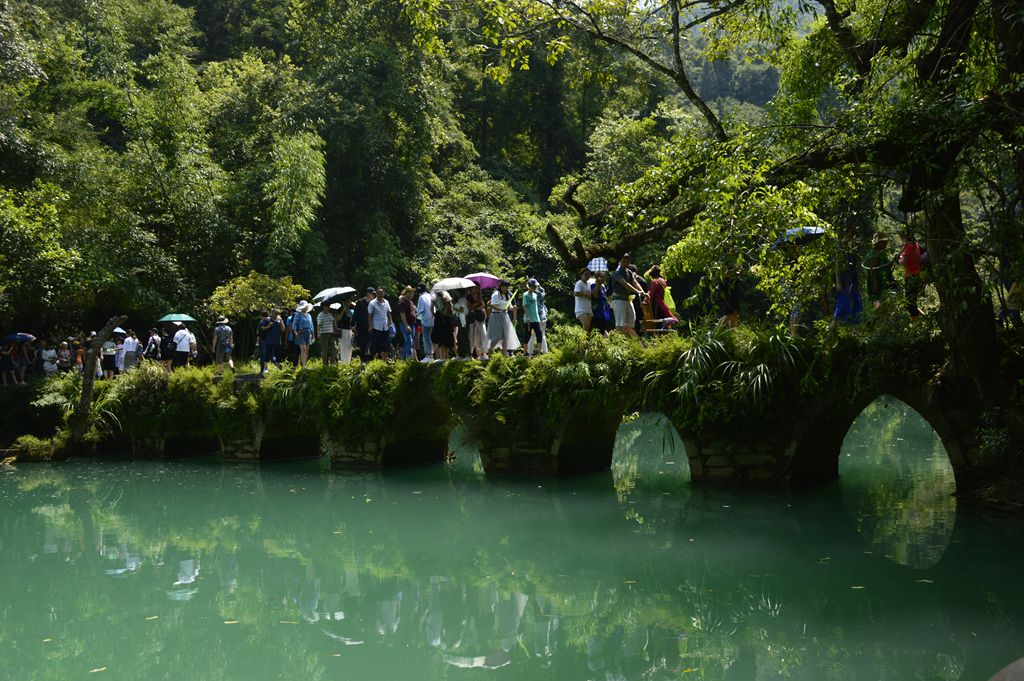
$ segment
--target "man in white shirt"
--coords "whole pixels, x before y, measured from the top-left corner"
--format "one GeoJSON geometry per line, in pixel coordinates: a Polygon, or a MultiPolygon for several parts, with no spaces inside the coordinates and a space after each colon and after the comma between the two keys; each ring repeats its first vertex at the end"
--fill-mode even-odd
{"type": "Polygon", "coordinates": [[[579,274],[579,278],[574,287],[575,316],[580,322],[584,331],[589,332],[593,320],[592,297],[592,291],[589,283],[590,273],[589,269],[584,267],[579,274]]]}
{"type": "Polygon", "coordinates": [[[182,324],[173,337],[173,341],[175,345],[174,367],[179,368],[187,365],[191,356],[193,341],[193,337],[190,331],[182,324]]]}
{"type": "Polygon", "coordinates": [[[385,296],[384,288],[376,288],[376,298],[368,303],[368,329],[370,333],[370,348],[372,356],[386,361],[389,359],[391,342],[390,331],[393,326],[392,312],[391,307],[385,296]]]}
{"type": "Polygon", "coordinates": [[[419,295],[417,305],[417,313],[421,323],[422,331],[422,343],[424,358],[433,358],[433,345],[431,339],[431,334],[433,330],[434,320],[432,308],[433,298],[425,283],[420,283],[418,286],[419,295]]]}

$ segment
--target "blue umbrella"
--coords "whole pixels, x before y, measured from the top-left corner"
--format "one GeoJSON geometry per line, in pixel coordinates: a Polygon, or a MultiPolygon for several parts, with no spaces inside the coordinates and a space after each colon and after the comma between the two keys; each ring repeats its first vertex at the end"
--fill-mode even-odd
{"type": "Polygon", "coordinates": [[[28,342],[35,341],[36,337],[30,334],[26,333],[13,333],[4,338],[1,342],[28,342]]]}
{"type": "Polygon", "coordinates": [[[806,226],[786,230],[786,232],[774,241],[771,248],[776,249],[784,245],[789,245],[800,246],[811,242],[819,238],[825,234],[825,228],[817,226],[806,226]]]}

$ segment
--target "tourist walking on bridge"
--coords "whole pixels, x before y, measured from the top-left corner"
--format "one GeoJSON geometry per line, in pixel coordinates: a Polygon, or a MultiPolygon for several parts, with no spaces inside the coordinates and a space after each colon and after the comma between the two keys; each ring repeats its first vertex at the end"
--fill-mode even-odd
{"type": "Polygon", "coordinates": [[[295,343],[298,348],[298,364],[303,368],[307,367],[309,348],[312,342],[313,331],[314,329],[312,317],[309,313],[313,309],[311,304],[304,300],[301,300],[292,318],[291,327],[295,343]]]}
{"type": "Polygon", "coordinates": [[[173,342],[175,347],[175,351],[173,363],[174,368],[181,368],[187,366],[189,362],[192,350],[192,336],[189,330],[183,323],[179,323],[180,327],[173,336],[173,342]]]}
{"type": "Polygon", "coordinates": [[[282,353],[282,342],[285,331],[285,325],[280,315],[280,311],[275,309],[264,313],[257,329],[257,335],[261,346],[260,351],[260,366],[262,374],[268,372],[268,362],[273,362],[277,369],[281,369],[282,353]]]}
{"type": "Polygon", "coordinates": [[[428,289],[426,283],[422,282],[417,287],[418,296],[417,301],[417,312],[421,325],[422,347],[423,359],[432,359],[434,354],[433,344],[431,339],[434,323],[434,319],[432,307],[433,303],[433,297],[428,289]]]}
{"type": "Polygon", "coordinates": [[[356,303],[352,299],[347,302],[342,303],[343,307],[337,321],[337,334],[340,346],[339,361],[343,364],[351,363],[353,347],[353,335],[352,326],[354,322],[354,310],[356,303]]]}
{"type": "Polygon", "coordinates": [[[129,329],[126,337],[122,343],[123,353],[122,367],[124,371],[129,371],[135,367],[140,356],[141,343],[133,330],[129,329]]]}
{"type": "Polygon", "coordinates": [[[369,361],[372,357],[370,345],[371,333],[371,327],[368,309],[369,303],[375,299],[376,290],[372,287],[367,287],[364,297],[357,301],[354,312],[353,323],[361,359],[364,363],[369,361]]]}
{"type": "Polygon", "coordinates": [[[149,333],[144,347],[141,354],[142,358],[152,361],[159,361],[161,357],[161,337],[159,332],[156,328],[152,328],[149,333]]]}
{"type": "Polygon", "coordinates": [[[232,354],[233,346],[233,330],[229,325],[228,319],[224,316],[220,316],[213,331],[214,352],[216,368],[218,373],[222,372],[224,363],[227,363],[230,369],[234,369],[232,354]]]}
{"type": "Polygon", "coordinates": [[[589,332],[593,321],[592,294],[591,285],[589,284],[590,274],[590,270],[585,267],[579,272],[579,278],[574,287],[574,316],[580,323],[584,331],[589,332]]]}
{"type": "Polygon", "coordinates": [[[488,337],[490,341],[489,353],[493,352],[497,346],[501,345],[504,352],[510,354],[521,347],[513,322],[509,315],[515,313],[517,309],[512,302],[508,289],[509,283],[502,279],[498,289],[493,292],[490,301],[491,310],[488,325],[488,337]]]}
{"type": "Polygon", "coordinates": [[[613,329],[611,315],[611,310],[606,283],[607,275],[605,272],[596,272],[594,282],[591,286],[592,310],[592,327],[606,336],[613,329]]]}
{"type": "Polygon", "coordinates": [[[389,361],[391,345],[390,332],[394,325],[390,303],[386,298],[384,288],[378,287],[375,293],[375,298],[367,304],[367,327],[369,338],[369,349],[371,357],[389,361]]]}
{"type": "Polygon", "coordinates": [[[468,355],[477,359],[487,359],[486,344],[486,326],[487,316],[486,307],[482,298],[479,286],[473,286],[465,297],[468,308],[467,319],[468,319],[467,338],[469,351],[468,355]]]}
{"type": "Polygon", "coordinates": [[[920,317],[921,312],[917,304],[925,285],[921,274],[922,270],[922,248],[911,233],[907,232],[903,234],[904,244],[898,258],[904,269],[904,289],[906,300],[906,308],[912,319],[920,317]]]}
{"type": "Polygon", "coordinates": [[[531,357],[535,348],[540,355],[546,351],[545,337],[541,312],[543,306],[544,292],[537,279],[531,277],[528,281],[528,289],[523,296],[523,304],[525,320],[528,327],[528,340],[526,354],[531,357]]]}
{"type": "Polygon", "coordinates": [[[637,279],[637,275],[629,269],[631,262],[631,253],[624,253],[621,257],[617,268],[609,278],[609,286],[611,294],[611,305],[614,318],[615,329],[628,335],[637,336],[636,325],[637,318],[632,302],[633,297],[638,297],[642,301],[646,295],[637,279]]]}
{"type": "Polygon", "coordinates": [[[318,341],[320,345],[322,360],[325,367],[337,364],[337,342],[335,333],[336,327],[334,315],[328,305],[323,305],[317,317],[316,333],[318,341]]]}
{"type": "Polygon", "coordinates": [[[416,311],[417,305],[414,301],[414,290],[412,286],[406,285],[403,289],[398,301],[398,311],[402,338],[401,359],[412,359],[414,355],[414,343],[415,333],[418,322],[416,311]]]}

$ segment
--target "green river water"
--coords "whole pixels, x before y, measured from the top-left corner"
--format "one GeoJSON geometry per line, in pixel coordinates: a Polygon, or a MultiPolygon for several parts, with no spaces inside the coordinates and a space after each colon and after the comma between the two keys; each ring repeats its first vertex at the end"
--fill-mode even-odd
{"type": "Polygon", "coordinates": [[[644,417],[621,428],[613,472],[579,479],[527,483],[484,478],[470,448],[458,444],[458,464],[376,474],[329,473],[315,461],[245,467],[196,458],[185,462],[80,462],[0,468],[0,679],[251,680],[551,679],[616,681],[640,679],[983,680],[1024,652],[1024,524],[956,506],[951,470],[941,445],[925,421],[900,403],[876,403],[867,409],[847,435],[837,484],[801,492],[745,492],[689,486],[685,450],[659,419],[644,417]]]}

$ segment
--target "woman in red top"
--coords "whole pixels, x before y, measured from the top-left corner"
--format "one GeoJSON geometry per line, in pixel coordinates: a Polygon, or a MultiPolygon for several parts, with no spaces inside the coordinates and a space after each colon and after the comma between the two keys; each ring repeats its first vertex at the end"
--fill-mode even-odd
{"type": "Polygon", "coordinates": [[[904,267],[904,286],[907,303],[906,308],[911,317],[916,318],[922,314],[916,303],[924,289],[924,283],[920,275],[922,266],[921,259],[922,251],[919,243],[909,234],[904,234],[904,245],[899,256],[899,261],[904,267]]]}
{"type": "Polygon", "coordinates": [[[667,282],[661,275],[660,266],[655,265],[645,274],[648,279],[648,293],[650,297],[652,310],[655,319],[662,320],[666,328],[678,322],[678,320],[665,302],[665,295],[667,287],[667,282]]]}

